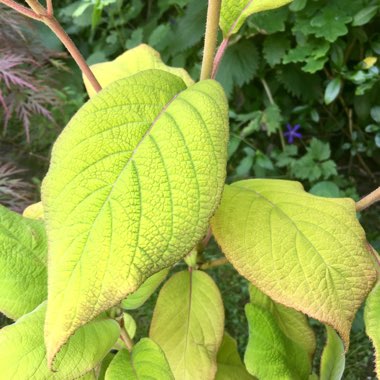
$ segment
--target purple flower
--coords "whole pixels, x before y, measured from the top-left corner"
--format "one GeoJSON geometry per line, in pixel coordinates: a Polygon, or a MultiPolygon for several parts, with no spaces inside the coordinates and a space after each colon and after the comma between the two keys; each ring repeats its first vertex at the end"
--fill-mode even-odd
{"type": "Polygon", "coordinates": [[[302,134],[298,132],[296,132],[300,129],[300,125],[298,124],[293,127],[292,125],[288,123],[286,127],[287,129],[287,130],[284,134],[284,135],[287,139],[288,143],[291,144],[293,143],[295,138],[302,139],[302,134]]]}

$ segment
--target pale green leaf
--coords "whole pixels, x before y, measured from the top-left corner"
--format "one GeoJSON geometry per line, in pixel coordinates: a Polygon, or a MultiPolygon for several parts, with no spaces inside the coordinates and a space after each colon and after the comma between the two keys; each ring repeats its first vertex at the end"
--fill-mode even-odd
{"type": "Polygon", "coordinates": [[[0,205],[0,311],[8,317],[12,319],[17,319],[23,315],[32,311],[42,302],[47,298],[47,241],[43,222],[25,218],[15,212],[11,211],[0,205]]]}
{"type": "MultiPolygon", "coordinates": [[[[119,325],[112,319],[98,318],[80,329],[72,336],[57,356],[54,363],[55,372],[49,371],[44,343],[44,320],[46,309],[46,301],[32,312],[22,317],[14,324],[3,328],[0,332],[0,371],[2,379],[32,380],[31,379],[45,380],[49,379],[60,380],[76,379],[92,370],[106,355],[113,345],[119,334],[119,325]]],[[[90,375],[85,379],[94,377],[90,375]]]]}
{"type": "Polygon", "coordinates": [[[53,148],[51,166],[42,186],[42,197],[49,240],[49,295],[46,322],[46,342],[50,360],[75,330],[100,313],[119,303],[138,288],[148,277],[172,265],[186,255],[206,234],[210,219],[219,203],[226,172],[228,125],[226,98],[220,85],[214,80],[202,81],[188,88],[179,77],[161,70],[148,70],[123,79],[110,85],[81,108],[64,130],[53,148]]]}
{"type": "Polygon", "coordinates": [[[273,315],[268,311],[256,305],[248,304],[245,308],[247,318],[249,326],[249,338],[244,360],[248,371],[261,380],[285,379],[290,380],[299,380],[306,379],[311,371],[310,360],[307,352],[287,337],[279,327],[273,315]]]}
{"type": "Polygon", "coordinates": [[[332,103],[338,96],[341,90],[342,84],[342,82],[340,78],[333,78],[328,84],[325,90],[324,99],[325,104],[328,105],[332,103]]]}
{"type": "Polygon", "coordinates": [[[342,341],[336,332],[330,327],[326,325],[327,337],[327,341],[322,354],[321,361],[320,376],[320,380],[339,380],[342,378],[345,366],[345,353],[344,346],[342,341]]]}
{"type": "Polygon", "coordinates": [[[373,345],[375,349],[375,367],[377,375],[380,376],[380,331],[379,324],[380,318],[380,283],[378,283],[372,291],[369,296],[366,302],[364,314],[365,325],[366,327],[366,332],[372,341],[373,345]]]}
{"type": "Polygon", "coordinates": [[[183,271],[172,276],[161,289],[153,315],[150,331],[150,337],[159,344],[165,354],[175,378],[183,380],[201,379],[205,380],[214,379],[217,368],[216,361],[217,353],[223,337],[224,323],[224,314],[223,305],[220,293],[214,282],[206,273],[199,271],[183,271]]]}
{"type": "Polygon", "coordinates": [[[131,339],[133,339],[135,335],[137,327],[136,323],[134,319],[131,315],[127,313],[123,313],[123,315],[124,325],[127,332],[131,339]]]}
{"type": "MultiPolygon", "coordinates": [[[[145,44],[142,44],[125,52],[114,60],[109,62],[105,62],[92,65],[90,67],[102,88],[104,88],[113,82],[145,70],[153,69],[157,69],[169,72],[181,78],[186,84],[188,86],[192,85],[194,82],[186,71],[181,68],[175,68],[165,65],[162,61],[159,53],[149,46],[145,44]]],[[[90,97],[94,96],[96,93],[86,76],[83,76],[85,86],[90,97]]]]}
{"type": "Polygon", "coordinates": [[[298,310],[334,327],[342,337],[347,349],[349,342],[349,333],[354,315],[371,289],[376,278],[376,273],[363,230],[356,218],[355,202],[350,199],[322,198],[306,193],[300,183],[276,180],[245,180],[225,187],[221,205],[212,221],[212,229],[215,237],[227,258],[242,275],[275,301],[298,310]]]}
{"type": "Polygon", "coordinates": [[[293,309],[275,302],[257,288],[250,284],[249,290],[251,303],[262,308],[270,312],[274,318],[278,326],[284,334],[286,336],[306,352],[307,352],[311,360],[313,356],[316,348],[316,342],[315,335],[311,327],[309,326],[308,321],[305,315],[293,309]]]}
{"type": "Polygon", "coordinates": [[[147,300],[164,280],[167,276],[170,269],[167,268],[163,270],[156,273],[152,276],[147,279],[135,292],[127,297],[127,299],[123,300],[121,304],[122,307],[127,310],[131,310],[136,309],[143,305],[147,300]]]}
{"type": "Polygon", "coordinates": [[[223,340],[218,352],[217,357],[217,371],[216,375],[215,380],[254,380],[255,378],[247,372],[246,368],[242,362],[237,349],[237,345],[236,340],[232,338],[229,334],[225,333],[223,337],[223,340]]]}
{"type": "Polygon", "coordinates": [[[224,37],[228,38],[233,34],[237,33],[248,17],[253,14],[264,11],[278,8],[291,2],[293,0],[259,0],[261,1],[253,0],[222,0],[222,4],[220,20],[220,24],[224,37]]]}
{"type": "Polygon", "coordinates": [[[157,380],[169,380],[174,379],[168,363],[162,350],[152,339],[144,338],[133,347],[131,354],[125,349],[118,352],[110,364],[106,372],[105,380],[121,380],[125,379],[132,380],[148,379],[157,380]]]}
{"type": "Polygon", "coordinates": [[[42,202],[38,202],[27,207],[23,212],[23,216],[27,218],[41,220],[43,220],[43,211],[42,202]]]}

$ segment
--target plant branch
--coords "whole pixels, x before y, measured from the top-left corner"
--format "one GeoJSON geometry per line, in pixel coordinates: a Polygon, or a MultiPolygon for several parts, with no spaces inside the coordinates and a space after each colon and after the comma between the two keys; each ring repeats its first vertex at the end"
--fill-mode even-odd
{"type": "Polygon", "coordinates": [[[41,21],[41,19],[39,15],[37,14],[32,10],[26,7],[19,4],[12,0],[0,0],[0,3],[2,3],[7,6],[22,14],[27,17],[40,21],[41,21]]]}
{"type": "Polygon", "coordinates": [[[47,13],[50,17],[51,16],[54,14],[53,3],[52,5],[52,0],[46,0],[47,6],[47,13]]]}
{"type": "Polygon", "coordinates": [[[229,42],[229,38],[224,38],[218,49],[214,59],[212,73],[211,78],[214,79],[215,79],[216,76],[221,62],[226,51],[228,47],[229,42]]]}
{"type": "Polygon", "coordinates": [[[219,22],[221,6],[221,0],[209,0],[208,3],[207,19],[205,37],[204,51],[203,58],[201,74],[201,80],[210,79],[212,74],[214,59],[216,47],[219,22]]]}
{"type": "Polygon", "coordinates": [[[129,352],[131,352],[134,344],[127,331],[124,324],[124,319],[122,318],[119,323],[120,325],[120,338],[124,343],[129,352]]]}
{"type": "Polygon", "coordinates": [[[205,270],[216,267],[224,265],[229,263],[229,261],[224,257],[221,258],[203,263],[200,267],[201,270],[205,270]]]}
{"type": "Polygon", "coordinates": [[[356,211],[358,212],[362,211],[375,203],[380,201],[380,187],[378,187],[378,188],[366,196],[356,203],[356,211]]]}

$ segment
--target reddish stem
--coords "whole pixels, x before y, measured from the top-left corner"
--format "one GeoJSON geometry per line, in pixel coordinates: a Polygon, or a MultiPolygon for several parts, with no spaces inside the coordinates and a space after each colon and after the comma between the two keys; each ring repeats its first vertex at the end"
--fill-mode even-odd
{"type": "Polygon", "coordinates": [[[19,4],[12,0],[0,0],[0,2],[22,14],[28,17],[36,20],[41,21],[41,20],[40,16],[30,9],[26,7],[19,4]]]}
{"type": "Polygon", "coordinates": [[[221,62],[229,43],[229,38],[224,38],[222,42],[219,47],[215,56],[211,78],[214,79],[215,79],[216,76],[221,62]]]}

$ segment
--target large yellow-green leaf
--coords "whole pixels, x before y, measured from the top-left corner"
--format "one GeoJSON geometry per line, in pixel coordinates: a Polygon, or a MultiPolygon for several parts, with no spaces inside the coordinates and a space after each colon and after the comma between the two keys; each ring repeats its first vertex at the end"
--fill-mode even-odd
{"type": "Polygon", "coordinates": [[[283,380],[300,380],[307,379],[311,371],[310,359],[307,352],[292,340],[287,337],[279,327],[275,318],[270,312],[257,305],[252,304],[248,304],[245,309],[249,327],[249,339],[244,359],[245,364],[248,371],[259,379],[264,380],[282,379],[283,380]]]}
{"type": "MultiPolygon", "coordinates": [[[[102,88],[104,88],[114,81],[118,80],[137,73],[138,72],[151,69],[158,69],[169,72],[180,77],[186,84],[188,86],[192,85],[194,82],[186,71],[181,68],[175,68],[165,65],[162,61],[159,53],[149,46],[145,44],[142,44],[134,48],[125,52],[112,61],[96,64],[89,66],[98,80],[102,88]]],[[[83,79],[88,93],[90,97],[94,96],[96,93],[85,75],[83,79]]]]}
{"type": "Polygon", "coordinates": [[[355,203],[350,199],[322,198],[306,193],[298,182],[274,180],[245,180],[225,187],[221,205],[212,221],[212,230],[225,255],[238,271],[262,291],[275,301],[303,312],[335,328],[339,333],[348,347],[349,333],[354,315],[371,289],[376,277],[376,273],[364,232],[356,218],[355,203]]]}
{"type": "Polygon", "coordinates": [[[241,27],[249,16],[255,13],[278,8],[291,2],[293,0],[222,0],[222,4],[220,20],[220,26],[223,32],[224,37],[228,38],[232,35],[238,32],[241,27]]]}
{"type": "MultiPolygon", "coordinates": [[[[55,372],[50,371],[48,367],[44,342],[43,330],[46,307],[46,301],[33,311],[22,317],[14,324],[3,328],[0,332],[0,377],[4,379],[31,380],[31,379],[42,380],[52,379],[57,380],[69,380],[76,379],[92,370],[106,355],[118,337],[119,333],[119,325],[114,320],[101,318],[96,319],[80,329],[72,336],[57,356],[54,365],[55,372]]],[[[84,378],[93,378],[92,374],[84,378]]]]}
{"type": "Polygon", "coordinates": [[[130,353],[125,349],[118,352],[110,364],[106,372],[105,380],[121,380],[125,379],[132,380],[148,379],[157,380],[174,380],[174,378],[164,354],[160,347],[152,340],[147,338],[144,338],[135,345],[130,353]]]}
{"type": "Polygon", "coordinates": [[[178,76],[159,70],[147,70],[113,83],[82,107],[64,130],[53,148],[51,166],[42,186],[42,198],[49,243],[49,293],[45,332],[49,361],[76,329],[103,311],[117,304],[133,292],[151,275],[174,264],[189,252],[206,233],[210,219],[219,203],[225,177],[228,130],[227,103],[221,86],[213,80],[202,81],[188,88],[178,76]]]}
{"type": "Polygon", "coordinates": [[[320,380],[339,380],[342,378],[345,366],[345,353],[344,346],[342,341],[336,332],[330,327],[326,325],[327,335],[327,340],[322,354],[321,361],[320,376],[320,380]]]}
{"type": "Polygon", "coordinates": [[[167,276],[170,269],[167,268],[158,272],[152,276],[147,279],[135,292],[127,297],[127,299],[123,300],[121,304],[122,307],[127,310],[131,310],[136,309],[143,305],[147,300],[164,280],[167,276]]]}
{"type": "Polygon", "coordinates": [[[219,349],[217,356],[217,371],[216,375],[215,380],[254,380],[255,378],[248,373],[241,359],[237,350],[237,344],[235,340],[229,334],[225,333],[223,339],[222,343],[219,349]]]}
{"type": "Polygon", "coordinates": [[[165,354],[175,378],[183,380],[201,379],[205,380],[214,379],[217,370],[216,359],[217,353],[223,337],[224,323],[224,310],[220,292],[212,279],[206,273],[199,271],[183,271],[172,276],[161,289],[153,315],[150,331],[150,337],[161,347],[165,354]]]}
{"type": "Polygon", "coordinates": [[[17,319],[23,315],[33,310],[43,301],[47,298],[47,244],[44,226],[42,222],[24,218],[20,215],[5,208],[6,207],[0,206],[0,311],[10,318],[17,319]]]}
{"type": "Polygon", "coordinates": [[[250,284],[249,290],[251,303],[256,305],[270,312],[276,321],[277,325],[285,335],[297,345],[308,353],[310,360],[310,364],[316,348],[316,338],[313,329],[311,328],[305,315],[291,308],[275,302],[257,288],[250,284]]]}
{"type": "Polygon", "coordinates": [[[365,325],[366,327],[366,332],[372,341],[373,345],[375,349],[375,361],[376,373],[380,379],[380,283],[378,283],[372,291],[369,296],[366,302],[364,314],[365,325]]]}

